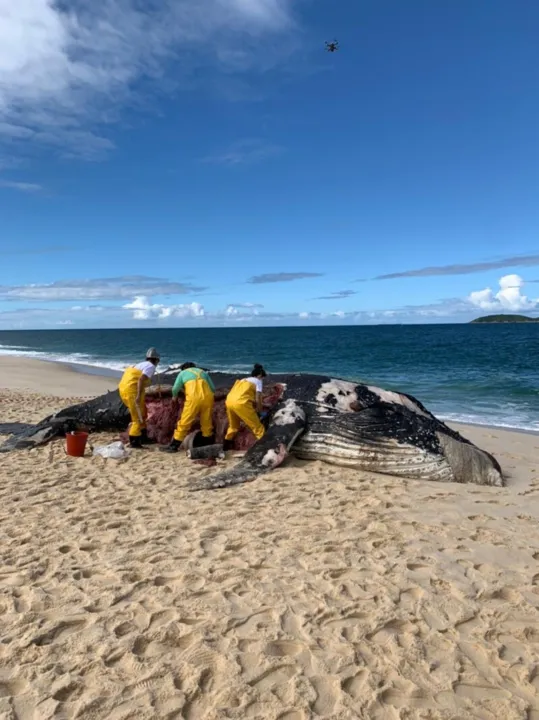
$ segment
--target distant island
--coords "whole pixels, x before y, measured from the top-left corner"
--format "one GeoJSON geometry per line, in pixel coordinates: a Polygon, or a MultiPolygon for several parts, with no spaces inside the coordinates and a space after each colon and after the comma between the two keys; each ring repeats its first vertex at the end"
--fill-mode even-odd
{"type": "Polygon", "coordinates": [[[495,315],[490,315],[477,318],[471,321],[472,324],[485,323],[539,323],[539,318],[532,318],[527,316],[514,314],[497,314],[495,315]]]}

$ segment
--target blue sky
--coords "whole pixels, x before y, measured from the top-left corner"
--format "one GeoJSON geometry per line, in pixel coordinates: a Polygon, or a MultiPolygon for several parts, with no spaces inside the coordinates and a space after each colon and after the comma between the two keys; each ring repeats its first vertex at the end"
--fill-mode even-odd
{"type": "Polygon", "coordinates": [[[135,0],[86,1],[0,0],[0,108],[0,328],[97,327],[466,321],[480,314],[503,311],[539,314],[539,154],[538,129],[539,5],[528,0],[454,0],[448,4],[423,0],[325,0],[148,0],[143,9],[135,0]],[[337,38],[339,52],[327,53],[324,43],[337,38]]]}

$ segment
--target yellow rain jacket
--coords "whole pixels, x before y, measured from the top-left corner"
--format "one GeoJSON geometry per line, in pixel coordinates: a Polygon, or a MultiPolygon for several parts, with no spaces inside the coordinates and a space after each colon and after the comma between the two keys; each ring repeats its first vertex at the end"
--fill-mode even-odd
{"type": "Polygon", "coordinates": [[[260,420],[256,411],[256,386],[250,379],[243,379],[235,382],[226,399],[226,405],[228,421],[229,425],[225,439],[232,440],[237,434],[240,428],[240,423],[243,422],[253,433],[257,440],[261,439],[265,433],[265,429],[260,420]]]}
{"type": "Polygon", "coordinates": [[[212,380],[204,370],[197,368],[189,368],[179,373],[174,384],[172,393],[175,398],[183,388],[185,395],[185,403],[174,433],[174,440],[182,442],[189,432],[197,417],[200,416],[200,424],[203,436],[209,439],[213,434],[213,426],[212,417],[215,387],[212,380]]]}
{"type": "MultiPolygon", "coordinates": [[[[126,368],[119,384],[119,393],[122,401],[129,411],[131,419],[131,426],[129,430],[129,435],[135,437],[140,437],[145,426],[146,415],[145,388],[151,383],[151,378],[145,375],[145,383],[141,393],[140,404],[138,408],[136,402],[139,378],[143,375],[143,371],[139,365],[126,368]]],[[[139,364],[144,366],[144,363],[139,364]]]]}

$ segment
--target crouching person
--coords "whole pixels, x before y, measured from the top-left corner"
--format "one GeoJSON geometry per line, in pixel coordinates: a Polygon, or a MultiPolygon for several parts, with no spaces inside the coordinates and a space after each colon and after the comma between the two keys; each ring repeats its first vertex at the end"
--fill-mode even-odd
{"type": "Polygon", "coordinates": [[[184,363],[175,381],[172,392],[173,398],[177,398],[182,390],[185,396],[185,403],[171,442],[168,446],[161,448],[164,452],[177,452],[185,438],[189,433],[195,421],[199,418],[204,444],[212,444],[214,435],[212,418],[215,388],[213,382],[208,374],[200,368],[196,367],[194,363],[184,363]]]}
{"type": "Polygon", "coordinates": [[[124,372],[118,387],[120,398],[129,411],[131,420],[129,432],[129,438],[130,446],[134,448],[141,448],[143,444],[151,442],[147,436],[146,423],[146,412],[145,392],[153,377],[160,360],[159,354],[155,348],[149,348],[146,354],[146,360],[133,366],[128,367],[124,372]]]}
{"type": "Polygon", "coordinates": [[[263,394],[263,379],[266,375],[266,371],[262,365],[256,363],[250,376],[235,382],[226,399],[226,406],[228,422],[228,429],[225,437],[224,450],[232,449],[234,445],[234,439],[239,431],[241,422],[254,434],[256,440],[260,440],[265,434],[265,428],[261,421],[264,415],[262,402],[263,394]]]}

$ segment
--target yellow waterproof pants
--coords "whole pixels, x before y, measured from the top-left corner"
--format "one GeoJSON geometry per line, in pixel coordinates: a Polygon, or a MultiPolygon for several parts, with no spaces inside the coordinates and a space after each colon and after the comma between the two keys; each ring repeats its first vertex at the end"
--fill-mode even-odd
{"type": "Polygon", "coordinates": [[[131,419],[131,423],[129,431],[129,435],[133,437],[139,437],[146,426],[145,421],[146,415],[145,392],[143,388],[140,400],[140,404],[137,409],[136,399],[139,379],[143,373],[139,370],[131,367],[126,369],[119,384],[119,393],[122,401],[129,411],[131,419]]]}
{"type": "Polygon", "coordinates": [[[240,428],[240,423],[243,422],[255,436],[257,440],[261,439],[265,433],[265,429],[258,416],[255,409],[255,404],[256,390],[253,384],[245,380],[237,381],[226,398],[226,407],[229,426],[224,440],[232,440],[237,434],[240,428]]]}
{"type": "Polygon", "coordinates": [[[208,438],[213,435],[213,426],[212,417],[214,402],[214,396],[208,383],[204,379],[200,378],[195,380],[191,380],[186,383],[184,387],[185,397],[185,402],[180,419],[177,424],[173,438],[178,442],[182,442],[188,434],[197,417],[200,417],[200,424],[203,437],[208,438]]]}

